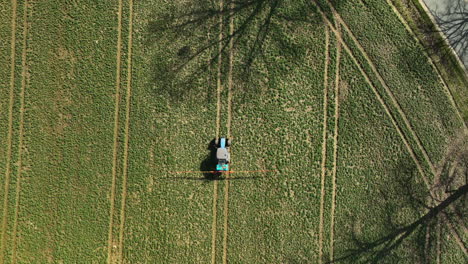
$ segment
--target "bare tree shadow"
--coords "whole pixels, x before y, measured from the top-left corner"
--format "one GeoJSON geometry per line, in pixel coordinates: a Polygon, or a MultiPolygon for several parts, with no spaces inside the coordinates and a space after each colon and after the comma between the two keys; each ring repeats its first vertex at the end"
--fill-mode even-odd
{"type": "MultiPolygon", "coordinates": [[[[220,55],[226,59],[231,45],[243,54],[236,57],[237,63],[237,81],[249,82],[254,75],[251,70],[256,61],[262,60],[267,49],[266,43],[280,48],[292,61],[300,57],[298,44],[287,40],[292,38],[282,28],[283,26],[294,27],[304,26],[309,27],[322,23],[321,18],[316,15],[315,8],[310,1],[303,1],[291,2],[283,0],[226,0],[223,6],[218,5],[220,1],[208,0],[196,0],[183,3],[173,4],[163,10],[156,11],[152,20],[147,23],[146,45],[148,49],[152,49],[163,46],[165,48],[158,48],[150,66],[154,75],[153,80],[155,92],[166,94],[175,102],[179,102],[189,95],[199,94],[196,88],[206,86],[209,79],[213,84],[216,70],[220,55]],[[232,19],[235,24],[234,30],[230,31],[229,24],[232,19]],[[219,35],[220,29],[223,34],[219,35]]],[[[226,72],[228,67],[228,60],[224,59],[221,66],[221,72],[226,72]]],[[[213,102],[214,89],[208,89],[208,102],[213,102]]]]}
{"type": "MultiPolygon", "coordinates": [[[[468,190],[468,184],[460,185],[447,196],[438,200],[433,190],[429,191],[422,182],[415,180],[418,173],[411,161],[403,161],[394,168],[391,180],[382,184],[379,197],[373,197],[372,202],[384,207],[386,215],[381,228],[387,234],[375,239],[366,239],[352,231],[348,240],[355,246],[346,250],[329,263],[397,263],[405,258],[396,250],[404,245],[406,251],[410,253],[415,262],[427,263],[435,245],[430,241],[435,240],[437,225],[443,225],[450,221],[454,222],[452,217],[457,217],[466,220],[466,216],[460,216],[456,209],[451,209],[465,203],[468,190]],[[413,216],[401,218],[403,208],[406,210],[403,215],[413,216]]],[[[442,170],[443,175],[451,170],[442,170]]]]}

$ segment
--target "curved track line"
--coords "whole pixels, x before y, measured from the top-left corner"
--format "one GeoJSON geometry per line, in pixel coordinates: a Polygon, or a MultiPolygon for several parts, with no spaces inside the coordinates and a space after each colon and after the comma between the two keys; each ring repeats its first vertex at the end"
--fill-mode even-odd
{"type": "Polygon", "coordinates": [[[28,70],[27,61],[27,40],[29,24],[28,17],[28,10],[29,4],[27,0],[25,0],[24,4],[23,23],[23,29],[22,52],[22,74],[21,81],[20,104],[20,115],[19,126],[18,149],[17,175],[14,218],[12,236],[12,249],[11,262],[16,264],[17,254],[16,256],[17,242],[17,231],[18,225],[19,209],[20,203],[19,203],[21,188],[22,162],[23,149],[24,123],[25,101],[25,89],[28,84],[27,79],[28,70]]]}
{"type": "MultiPolygon", "coordinates": [[[[232,110],[232,92],[233,80],[232,82],[234,52],[233,49],[233,38],[230,38],[229,45],[229,61],[228,84],[228,102],[227,125],[227,137],[231,139],[231,132],[232,110]]],[[[229,191],[230,181],[229,181],[230,174],[226,174],[226,179],[229,179],[225,182],[224,199],[224,221],[223,252],[223,256],[222,260],[224,264],[227,264],[227,254],[228,236],[228,232],[229,196],[229,191]]],[[[234,32],[234,20],[233,13],[234,5],[231,1],[230,9],[229,34],[232,36],[234,32]]],[[[232,149],[230,152],[231,157],[230,166],[232,166],[232,149]]]]}
{"type": "Polygon", "coordinates": [[[8,210],[8,201],[9,185],[11,169],[10,167],[12,151],[13,118],[14,89],[15,75],[15,62],[16,40],[16,32],[17,4],[16,0],[12,0],[12,7],[11,30],[11,42],[10,65],[11,69],[10,74],[10,82],[9,105],[9,112],[8,116],[9,120],[8,127],[7,145],[6,164],[5,172],[4,195],[3,208],[2,223],[0,253],[0,263],[4,263],[4,251],[6,239],[7,218],[8,210]]]}
{"type": "Polygon", "coordinates": [[[325,60],[323,90],[324,95],[323,102],[323,124],[322,151],[321,174],[321,188],[320,207],[319,226],[318,249],[318,263],[321,264],[322,263],[323,249],[323,233],[324,211],[325,187],[326,165],[327,129],[327,124],[328,92],[328,76],[329,54],[329,34],[328,27],[325,27],[325,60]]]}
{"type": "Polygon", "coordinates": [[[436,170],[425,149],[422,145],[419,138],[414,131],[400,105],[393,94],[388,86],[378,71],[376,67],[369,57],[360,43],[338,13],[331,4],[328,4],[333,14],[336,18],[338,22],[342,25],[353,41],[358,49],[364,57],[380,83],[384,87],[385,91],[391,99],[392,103],[396,108],[398,113],[402,118],[408,130],[415,141],[418,147],[421,151],[426,161],[430,167],[432,175],[436,175],[436,170]]]}
{"type": "Polygon", "coordinates": [[[449,99],[450,103],[455,110],[457,116],[461,122],[465,131],[467,130],[467,127],[453,97],[453,96],[447,84],[442,75],[438,69],[435,65],[434,61],[429,55],[420,39],[416,35],[407,22],[395,6],[390,0],[386,0],[387,3],[403,25],[407,31],[420,46],[423,47],[423,52],[432,68],[437,74],[438,79],[440,80],[449,99]]]}
{"type": "Polygon", "coordinates": [[[126,105],[125,126],[123,162],[123,171],[122,192],[120,218],[119,239],[119,243],[118,262],[123,264],[123,248],[125,215],[125,211],[127,192],[128,163],[129,134],[131,98],[132,63],[132,41],[133,19],[133,0],[129,0],[129,24],[128,29],[129,33],[128,37],[127,64],[127,84],[126,105]]]}
{"type": "MultiPolygon", "coordinates": [[[[219,138],[220,130],[221,101],[221,92],[222,88],[221,77],[222,52],[223,46],[222,48],[223,30],[223,14],[224,4],[223,0],[219,2],[220,13],[221,13],[219,20],[219,33],[218,38],[219,42],[218,53],[217,81],[217,107],[216,130],[216,138],[219,138]]],[[[214,264],[216,261],[216,245],[217,223],[217,209],[218,191],[217,193],[218,186],[218,182],[214,180],[213,205],[213,211],[212,234],[212,263],[214,264]]]]}
{"type": "Polygon", "coordinates": [[[117,12],[118,20],[118,36],[117,41],[116,64],[116,79],[115,102],[114,125],[114,133],[113,150],[112,173],[111,195],[110,200],[109,222],[108,239],[108,251],[107,262],[108,264],[112,263],[113,257],[112,258],[113,224],[115,201],[116,178],[117,170],[116,172],[117,162],[118,140],[119,113],[120,95],[120,84],[121,74],[120,70],[121,64],[121,57],[122,35],[122,7],[123,5],[122,0],[119,0],[118,13],[117,12]]]}
{"type": "Polygon", "coordinates": [[[413,150],[407,141],[404,135],[396,121],[394,117],[391,113],[386,104],[370,80],[370,79],[348,46],[344,41],[341,36],[341,35],[336,29],[332,23],[328,20],[323,12],[320,7],[316,4],[315,0],[313,0],[315,4],[318,8],[318,11],[326,22],[330,29],[332,30],[344,49],[358,68],[365,80],[376,96],[378,100],[383,107],[387,115],[389,116],[392,123],[402,140],[409,153],[416,165],[419,173],[420,173],[423,180],[427,188],[430,189],[430,184],[413,150]]]}
{"type": "MultiPolygon", "coordinates": [[[[335,113],[334,133],[333,156],[332,186],[332,200],[331,205],[330,240],[330,254],[329,261],[332,262],[334,258],[334,219],[336,203],[336,184],[337,164],[338,142],[338,133],[339,111],[339,74],[341,54],[341,43],[337,40],[337,55],[336,60],[335,83],[335,113]]],[[[339,33],[339,26],[338,31],[339,33]]]]}

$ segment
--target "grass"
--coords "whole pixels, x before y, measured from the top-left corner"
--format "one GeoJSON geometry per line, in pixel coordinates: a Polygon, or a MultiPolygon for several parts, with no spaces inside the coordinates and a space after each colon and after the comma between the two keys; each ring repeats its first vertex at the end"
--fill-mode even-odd
{"type": "MultiPolygon", "coordinates": [[[[17,262],[39,261],[68,262],[78,259],[85,261],[104,260],[101,248],[106,246],[105,234],[106,230],[108,202],[106,198],[110,181],[107,181],[107,175],[110,171],[111,145],[112,118],[112,85],[108,85],[115,77],[112,70],[115,60],[115,53],[107,48],[115,42],[114,18],[112,14],[115,6],[89,6],[75,7],[59,3],[30,3],[30,7],[27,61],[29,76],[25,94],[26,108],[24,130],[24,142],[23,173],[21,182],[17,241],[17,262]],[[108,10],[109,15],[101,15],[102,8],[108,10]]],[[[5,255],[5,261],[14,261],[12,255],[11,232],[13,224],[13,210],[9,208],[5,255]]],[[[9,207],[15,204],[13,187],[10,187],[11,197],[8,201],[9,207]]],[[[20,39],[17,39],[17,57],[21,58],[20,39]]],[[[14,186],[17,174],[12,174],[10,185],[14,186]]],[[[19,118],[15,118],[14,126],[17,131],[19,118]]],[[[18,13],[22,14],[23,5],[19,5],[18,13]]],[[[13,156],[13,162],[17,161],[18,156],[13,156]]],[[[19,85],[15,85],[15,91],[19,91],[19,85]]],[[[13,135],[17,143],[17,132],[13,135]]],[[[22,67],[16,67],[21,74],[22,67]]],[[[15,80],[21,80],[18,74],[15,80]]],[[[15,105],[19,102],[16,96],[15,105]]],[[[18,27],[18,35],[22,32],[18,27]]],[[[16,116],[19,109],[15,109],[16,116]]]]}
{"type": "MultiPolygon", "coordinates": [[[[363,263],[384,247],[371,248],[372,242],[413,221],[426,212],[417,199],[427,200],[428,191],[416,163],[420,165],[429,185],[433,183],[432,171],[444,157],[447,147],[463,127],[436,72],[428,62],[422,49],[385,1],[316,1],[333,27],[328,27],[314,1],[252,1],[234,11],[233,47],[229,46],[230,12],[218,13],[219,1],[157,1],[120,1],[101,3],[63,3],[59,1],[18,3],[16,25],[11,134],[9,130],[11,51],[10,41],[0,42],[0,59],[6,63],[0,70],[0,168],[3,176],[9,165],[12,171],[1,182],[3,229],[3,259],[7,262],[50,262],[205,263],[215,262],[252,263],[325,263],[333,258],[348,263],[363,263]],[[178,174],[173,172],[205,170],[211,166],[209,144],[218,129],[221,136],[229,134],[233,140],[231,170],[277,170],[273,172],[230,174],[229,179],[213,181],[200,173],[178,174]],[[221,97],[217,117],[217,92],[219,87],[221,97]],[[24,121],[21,125],[22,97],[24,101],[24,121]],[[23,42],[24,24],[29,29],[23,42]],[[233,54],[232,73],[229,54],[233,54]]],[[[429,227],[431,242],[426,242],[426,227],[419,228],[396,249],[377,261],[381,263],[414,263],[428,258],[446,263],[457,263],[465,257],[446,227],[442,225],[439,238],[436,224],[432,221],[429,227]],[[435,249],[438,240],[441,247],[440,255],[435,249]]],[[[0,37],[11,40],[11,3],[1,3],[0,8],[0,37]]]]}

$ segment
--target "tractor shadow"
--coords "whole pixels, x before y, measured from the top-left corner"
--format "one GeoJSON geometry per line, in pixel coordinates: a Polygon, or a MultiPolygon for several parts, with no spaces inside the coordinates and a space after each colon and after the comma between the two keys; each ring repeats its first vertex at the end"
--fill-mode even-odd
{"type": "Polygon", "coordinates": [[[216,170],[217,159],[216,158],[216,151],[217,149],[215,143],[215,139],[213,138],[210,142],[207,147],[207,149],[209,152],[207,156],[200,164],[200,172],[201,170],[204,177],[203,180],[209,180],[209,181],[222,179],[221,177],[221,173],[215,173],[211,172],[216,170]]]}

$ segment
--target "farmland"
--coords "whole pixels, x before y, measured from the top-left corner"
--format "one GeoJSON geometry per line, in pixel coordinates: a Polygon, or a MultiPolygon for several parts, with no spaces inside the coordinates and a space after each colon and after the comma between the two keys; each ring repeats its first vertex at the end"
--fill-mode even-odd
{"type": "Polygon", "coordinates": [[[457,93],[461,88],[442,78],[427,53],[399,13],[398,0],[327,0],[173,1],[158,0],[80,1],[13,1],[0,3],[0,57],[3,64],[0,68],[0,211],[2,219],[0,263],[326,263],[333,260],[345,263],[461,263],[467,259],[466,245],[467,235],[463,216],[455,216],[450,222],[437,218],[415,229],[387,251],[386,244],[372,244],[416,221],[429,210],[420,201],[431,207],[444,195],[435,191],[450,147],[467,138],[465,97],[457,93]],[[232,137],[232,171],[266,171],[227,174],[226,178],[214,179],[204,173],[175,173],[181,171],[203,171],[211,169],[209,144],[216,136],[232,137]]]}

